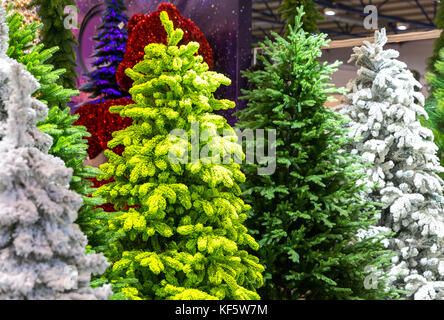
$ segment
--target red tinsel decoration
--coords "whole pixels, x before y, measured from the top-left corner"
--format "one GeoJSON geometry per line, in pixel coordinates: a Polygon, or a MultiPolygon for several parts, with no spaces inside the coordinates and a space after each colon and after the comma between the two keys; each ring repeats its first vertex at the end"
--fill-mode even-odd
{"type": "Polygon", "coordinates": [[[209,44],[204,35],[196,25],[191,21],[183,17],[174,5],[167,3],[159,4],[158,10],[148,15],[136,15],[131,18],[128,24],[128,31],[129,39],[126,48],[124,59],[119,66],[116,75],[118,83],[123,90],[129,91],[132,86],[133,81],[124,73],[127,68],[133,68],[138,62],[142,61],[145,54],[144,49],[149,43],[162,43],[167,45],[167,35],[160,21],[160,12],[167,11],[169,18],[173,21],[175,28],[181,28],[184,32],[184,36],[179,45],[185,45],[193,41],[197,42],[201,45],[198,54],[202,56],[212,71],[214,64],[213,52],[209,44]]]}
{"type": "Polygon", "coordinates": [[[128,22],[127,27],[128,38],[131,36],[132,32],[139,22],[140,22],[145,19],[146,15],[142,14],[137,14],[133,16],[132,17],[128,22]]]}
{"type": "Polygon", "coordinates": [[[91,134],[91,137],[87,138],[88,142],[88,147],[87,152],[90,159],[96,158],[103,150],[100,145],[99,140],[97,135],[99,128],[96,122],[102,122],[103,115],[99,115],[97,112],[97,108],[101,104],[93,104],[89,105],[84,105],[77,109],[75,113],[80,115],[79,119],[73,124],[73,125],[86,127],[88,132],[91,134]]]}
{"type": "MultiPolygon", "coordinates": [[[[80,115],[80,118],[73,124],[86,127],[91,136],[88,140],[89,147],[87,151],[90,159],[96,158],[102,151],[107,149],[107,143],[113,139],[112,134],[113,132],[123,130],[132,124],[132,118],[123,118],[118,114],[113,114],[109,112],[110,106],[134,104],[133,100],[129,98],[121,98],[123,99],[109,100],[103,103],[95,104],[89,104],[81,106],[75,113],[80,115]]],[[[123,146],[119,146],[112,150],[121,156],[123,150],[123,146]]]]}
{"type": "MultiPolygon", "coordinates": [[[[109,100],[104,103],[100,106],[99,113],[103,114],[106,116],[103,123],[101,124],[100,133],[98,136],[99,143],[102,149],[106,151],[108,143],[113,139],[112,134],[117,131],[120,131],[125,129],[131,125],[133,120],[130,118],[122,118],[120,114],[110,113],[109,110],[111,106],[124,105],[134,104],[134,101],[130,98],[122,98],[124,99],[109,100]]],[[[113,149],[114,152],[121,155],[124,149],[123,144],[113,149]]]]}

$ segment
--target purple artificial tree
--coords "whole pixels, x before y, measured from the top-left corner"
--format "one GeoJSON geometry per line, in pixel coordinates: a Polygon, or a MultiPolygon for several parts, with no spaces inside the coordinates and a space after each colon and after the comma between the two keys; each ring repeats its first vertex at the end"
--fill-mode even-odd
{"type": "Polygon", "coordinates": [[[128,37],[126,26],[129,18],[125,14],[126,8],[122,0],[105,0],[105,10],[102,17],[102,24],[98,29],[99,33],[92,39],[98,43],[95,47],[95,54],[91,57],[96,59],[92,64],[96,69],[86,74],[90,80],[79,89],[83,92],[91,93],[89,98],[95,100],[86,103],[100,103],[112,99],[118,99],[130,96],[129,94],[120,88],[115,76],[117,68],[124,57],[125,47],[128,37]]]}

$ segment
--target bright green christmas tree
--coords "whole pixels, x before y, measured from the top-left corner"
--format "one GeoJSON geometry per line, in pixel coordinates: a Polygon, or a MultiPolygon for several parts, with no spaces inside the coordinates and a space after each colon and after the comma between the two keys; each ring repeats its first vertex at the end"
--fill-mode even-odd
{"type": "MultiPolygon", "coordinates": [[[[38,124],[39,129],[53,138],[53,144],[48,153],[62,159],[66,165],[74,170],[70,186],[70,190],[74,191],[83,196],[84,202],[82,207],[79,211],[79,224],[82,225],[82,219],[86,219],[86,215],[90,214],[94,207],[101,203],[98,198],[95,199],[88,197],[93,191],[91,182],[85,179],[95,177],[98,173],[97,169],[82,166],[88,156],[86,151],[88,147],[86,138],[89,134],[84,126],[72,126],[79,116],[72,116],[67,103],[71,100],[71,96],[78,95],[78,91],[65,88],[57,84],[58,78],[64,74],[64,70],[54,70],[53,66],[46,63],[58,49],[57,47],[46,49],[43,44],[36,45],[37,31],[41,28],[41,24],[36,23],[24,24],[24,17],[16,11],[11,11],[6,19],[9,26],[9,48],[6,55],[23,64],[27,69],[39,82],[42,87],[34,93],[34,97],[47,104],[50,109],[48,116],[45,120],[38,124]]],[[[87,234],[87,230],[82,230],[87,234]]]]}
{"type": "Polygon", "coordinates": [[[68,8],[77,10],[76,2],[73,0],[32,0],[29,7],[38,7],[38,17],[43,24],[43,28],[40,33],[41,42],[48,48],[59,47],[58,51],[54,52],[46,63],[51,64],[57,69],[66,69],[65,73],[59,75],[57,82],[65,88],[76,89],[76,80],[78,77],[75,70],[76,64],[76,56],[74,46],[79,46],[75,37],[72,31],[74,21],[69,16],[68,8]]]}
{"type": "MultiPolygon", "coordinates": [[[[255,129],[276,130],[276,173],[269,175],[258,175],[258,169],[263,165],[251,164],[242,167],[248,178],[243,186],[253,210],[246,224],[259,240],[260,247],[259,256],[266,269],[264,286],[258,293],[265,299],[374,299],[388,297],[382,275],[376,288],[366,288],[369,273],[375,274],[390,262],[389,253],[384,250],[383,241],[386,236],[378,230],[369,228],[375,221],[370,218],[375,212],[376,204],[368,203],[358,195],[365,191],[361,162],[356,156],[343,152],[348,140],[341,126],[346,121],[343,117],[324,106],[330,94],[343,92],[332,87],[330,75],[336,71],[340,63],[329,64],[318,61],[322,54],[321,48],[329,43],[325,34],[311,36],[303,30],[303,9],[299,7],[294,28],[289,26],[289,36],[285,39],[274,33],[275,41],[267,39],[262,47],[267,57],[261,57],[266,69],[244,74],[255,89],[245,92],[250,107],[238,112],[240,130],[255,129]]],[[[265,138],[265,145],[275,143],[265,138]]]]}
{"type": "Polygon", "coordinates": [[[125,72],[135,81],[130,93],[136,104],[112,107],[109,111],[134,119],[133,125],[122,131],[114,133],[114,138],[108,145],[110,149],[122,144],[126,147],[122,156],[106,150],[109,163],[102,165],[101,179],[115,178],[115,182],[107,184],[97,190],[96,194],[103,197],[117,209],[123,212],[110,216],[108,233],[110,246],[106,251],[107,256],[114,265],[105,277],[114,284],[114,292],[120,291],[116,298],[143,299],[259,299],[256,289],[262,285],[262,267],[257,258],[248,252],[248,248],[257,249],[258,245],[248,233],[244,223],[249,206],[240,198],[241,192],[238,183],[245,181],[245,177],[233,159],[219,163],[228,155],[235,153],[239,156],[243,155],[235,132],[223,117],[213,114],[213,110],[234,108],[234,102],[227,100],[217,100],[213,93],[222,85],[230,85],[231,81],[221,74],[211,72],[201,56],[196,56],[200,44],[192,42],[185,46],[177,46],[184,34],[181,29],[175,29],[166,12],[161,12],[161,21],[168,35],[168,46],[161,44],[151,44],[146,47],[144,60],[125,72]],[[197,127],[202,133],[201,143],[190,141],[186,136],[196,140],[197,127]],[[209,147],[210,152],[199,155],[204,146],[209,147]],[[173,130],[181,130],[179,135],[170,134],[173,130]],[[219,136],[224,129],[227,135],[219,136]]]}
{"type": "Polygon", "coordinates": [[[298,12],[297,10],[302,6],[306,12],[303,18],[303,28],[306,32],[311,33],[318,33],[319,31],[317,25],[318,21],[324,20],[323,16],[317,8],[317,4],[312,1],[314,0],[283,0],[280,8],[279,9],[279,13],[281,13],[282,19],[286,20],[286,33],[288,34],[289,30],[289,26],[294,26],[298,12]]]}

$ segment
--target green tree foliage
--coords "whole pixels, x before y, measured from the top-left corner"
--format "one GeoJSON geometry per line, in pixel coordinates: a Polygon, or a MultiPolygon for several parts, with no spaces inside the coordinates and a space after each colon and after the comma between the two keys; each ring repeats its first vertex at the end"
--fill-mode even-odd
{"type": "MultiPolygon", "coordinates": [[[[433,56],[427,60],[429,73],[426,75],[426,79],[430,85],[431,89],[430,88],[429,96],[426,101],[425,108],[429,116],[429,119],[422,119],[421,123],[426,127],[432,130],[435,138],[435,142],[439,148],[439,152],[438,155],[441,160],[441,165],[444,166],[444,139],[443,135],[444,125],[444,102],[439,102],[444,99],[444,55],[442,51],[444,48],[444,32],[435,42],[433,56]]],[[[438,29],[444,30],[444,2],[441,0],[435,21],[435,23],[438,29]]],[[[440,177],[444,177],[443,173],[440,177]]]]}
{"type": "Polygon", "coordinates": [[[306,13],[302,20],[303,24],[303,28],[306,32],[311,33],[318,33],[319,31],[317,26],[317,22],[324,20],[323,16],[319,11],[316,4],[311,0],[283,0],[280,9],[279,7],[279,12],[284,20],[286,20],[286,35],[289,31],[289,26],[294,26],[298,12],[297,10],[303,6],[306,13]]]}
{"type": "Polygon", "coordinates": [[[226,164],[219,163],[225,156],[235,152],[239,156],[245,156],[237,142],[236,134],[223,117],[213,114],[213,110],[235,108],[234,102],[227,100],[217,100],[213,93],[222,85],[230,85],[231,81],[221,74],[211,72],[201,56],[196,56],[200,44],[192,42],[185,46],[177,46],[184,34],[181,29],[175,29],[166,12],[161,12],[161,19],[168,35],[168,46],[161,44],[151,44],[146,47],[144,60],[125,72],[135,81],[130,93],[136,104],[111,107],[110,112],[133,118],[133,125],[124,130],[113,134],[114,138],[108,145],[110,149],[122,144],[126,147],[121,157],[110,150],[105,152],[110,162],[101,166],[103,173],[99,178],[105,180],[113,177],[116,181],[107,184],[97,190],[96,195],[102,196],[122,212],[109,216],[107,234],[110,245],[105,253],[113,264],[106,277],[114,284],[114,292],[121,291],[115,298],[140,299],[260,299],[255,289],[262,285],[263,266],[259,264],[258,258],[248,253],[247,248],[258,249],[258,245],[248,233],[244,223],[249,206],[240,198],[241,192],[238,183],[246,180],[238,165],[232,159],[226,164]],[[197,145],[190,143],[185,135],[193,136],[193,126],[202,132],[207,129],[207,141],[199,146],[210,146],[209,156],[183,162],[200,150],[197,145]],[[173,137],[169,133],[178,128],[185,134],[173,137]],[[230,133],[224,137],[218,136],[224,129],[230,133]],[[180,158],[169,157],[169,153],[180,158]]]}
{"type": "Polygon", "coordinates": [[[90,136],[85,127],[72,126],[79,116],[72,116],[67,104],[73,95],[79,95],[77,90],[66,89],[62,86],[57,84],[57,80],[64,74],[64,70],[54,70],[54,66],[46,63],[58,49],[57,47],[46,49],[43,44],[36,45],[34,40],[38,38],[36,31],[41,28],[41,24],[33,23],[24,25],[24,17],[19,13],[13,10],[6,19],[9,26],[9,48],[6,54],[11,58],[23,64],[32,75],[39,81],[41,88],[34,93],[34,97],[47,104],[50,109],[47,119],[38,124],[39,129],[52,137],[53,141],[49,154],[60,158],[65,162],[66,166],[72,168],[74,171],[70,186],[71,190],[83,196],[84,203],[79,212],[79,224],[82,224],[82,219],[93,210],[94,206],[101,204],[100,200],[87,197],[95,190],[91,188],[92,183],[85,179],[95,177],[98,173],[97,169],[82,166],[87,156],[87,140],[83,138],[90,136]]]}
{"type": "MultiPolygon", "coordinates": [[[[434,50],[433,55],[432,57],[428,59],[428,70],[432,72],[436,71],[435,70],[435,64],[438,59],[439,61],[440,53],[441,49],[444,48],[444,33],[442,33],[440,37],[435,41],[434,46],[434,50]]],[[[436,18],[435,19],[435,24],[438,29],[443,30],[444,30],[444,1],[440,1],[439,7],[436,18]]]]}
{"type": "MultiPolygon", "coordinates": [[[[387,297],[383,278],[376,290],[365,290],[366,271],[373,267],[380,270],[391,262],[389,252],[385,251],[382,242],[386,236],[377,231],[370,237],[370,227],[376,221],[370,218],[376,211],[376,204],[368,203],[359,196],[366,188],[361,181],[363,177],[360,159],[343,151],[348,141],[341,125],[346,121],[343,117],[324,106],[329,94],[343,92],[327,82],[340,64],[318,63],[322,53],[321,48],[329,43],[326,34],[311,36],[303,30],[303,9],[299,8],[294,27],[289,26],[289,36],[285,39],[274,33],[275,41],[268,39],[261,45],[267,57],[260,57],[266,69],[244,74],[255,89],[244,91],[250,107],[238,113],[240,129],[276,129],[277,168],[273,175],[258,175],[259,164],[243,166],[248,181],[242,186],[254,211],[246,222],[252,233],[258,237],[260,246],[259,256],[266,269],[265,284],[259,293],[265,299],[369,299],[387,297]]],[[[266,139],[265,144],[273,142],[266,139]]]]}
{"type": "Polygon", "coordinates": [[[46,48],[60,47],[59,50],[53,53],[51,57],[47,61],[48,64],[52,64],[56,69],[66,69],[65,73],[59,75],[58,83],[65,88],[76,89],[76,80],[78,77],[75,70],[76,64],[76,56],[74,46],[78,45],[77,41],[71,29],[65,27],[64,23],[65,19],[71,20],[65,12],[65,7],[70,6],[77,8],[75,0],[32,0],[29,7],[38,7],[38,16],[43,24],[43,28],[40,35],[41,41],[46,48]]]}
{"type": "Polygon", "coordinates": [[[427,73],[426,78],[431,87],[431,95],[427,101],[426,106],[426,110],[430,119],[422,121],[424,125],[433,131],[436,145],[439,147],[438,155],[441,160],[441,165],[444,166],[444,48],[442,48],[439,57],[435,62],[433,72],[427,73]]]}

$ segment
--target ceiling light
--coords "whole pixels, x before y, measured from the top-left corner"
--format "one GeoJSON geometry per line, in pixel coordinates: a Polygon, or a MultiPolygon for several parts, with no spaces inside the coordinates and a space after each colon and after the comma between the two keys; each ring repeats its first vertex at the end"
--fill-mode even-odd
{"type": "Polygon", "coordinates": [[[398,22],[396,26],[398,30],[403,31],[407,30],[409,27],[409,25],[405,23],[398,22]]]}
{"type": "Polygon", "coordinates": [[[324,14],[328,16],[332,16],[336,15],[336,11],[333,9],[329,8],[325,8],[323,12],[324,12],[324,14]]]}

